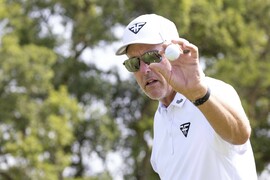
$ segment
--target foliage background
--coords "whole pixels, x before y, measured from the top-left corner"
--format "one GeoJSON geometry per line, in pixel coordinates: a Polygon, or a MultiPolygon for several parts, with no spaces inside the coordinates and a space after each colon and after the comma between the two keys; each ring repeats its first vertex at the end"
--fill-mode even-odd
{"type": "Polygon", "coordinates": [[[205,70],[206,74],[220,79],[233,85],[239,93],[253,129],[251,140],[254,150],[258,172],[267,171],[270,160],[270,92],[270,22],[270,0],[264,0],[199,0],[195,1],[189,0],[139,0],[135,1],[121,0],[80,0],[76,1],[54,0],[0,0],[0,134],[0,179],[60,179],[92,180],[99,179],[116,179],[108,167],[108,154],[114,152],[120,154],[124,162],[120,170],[124,179],[149,180],[158,178],[151,168],[149,161],[151,150],[151,144],[153,116],[158,103],[151,101],[142,94],[133,78],[125,79],[121,78],[121,72],[116,67],[106,71],[98,68],[95,64],[87,63],[82,56],[85,51],[92,51],[97,48],[111,46],[120,39],[115,32],[117,28],[122,27],[137,16],[146,13],[156,13],[164,16],[174,21],[178,27],[180,36],[184,37],[198,46],[200,50],[201,59],[205,64],[205,70]],[[89,166],[91,162],[90,154],[95,154],[102,160],[104,168],[103,172],[95,173],[89,166]],[[61,24],[71,36],[55,33],[51,18],[59,18],[61,24]]]}

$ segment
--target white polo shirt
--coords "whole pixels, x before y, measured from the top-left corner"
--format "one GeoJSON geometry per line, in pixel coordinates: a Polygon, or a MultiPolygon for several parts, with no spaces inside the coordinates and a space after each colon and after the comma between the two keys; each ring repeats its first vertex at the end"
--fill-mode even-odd
{"type": "MultiPolygon", "coordinates": [[[[162,180],[253,180],[257,179],[255,164],[252,150],[249,139],[244,145],[233,145],[225,141],[215,132],[199,109],[195,106],[181,94],[177,93],[172,103],[166,108],[160,103],[154,118],[154,138],[151,159],[151,163],[153,168],[159,175],[162,180]]],[[[207,78],[208,84],[212,91],[217,91],[221,93],[234,103],[241,103],[237,94],[231,86],[221,81],[213,79],[207,78]]]]}

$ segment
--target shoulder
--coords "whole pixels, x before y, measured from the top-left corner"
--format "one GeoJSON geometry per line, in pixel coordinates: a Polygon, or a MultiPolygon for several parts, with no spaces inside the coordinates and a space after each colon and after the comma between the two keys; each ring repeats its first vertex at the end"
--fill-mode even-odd
{"type": "Polygon", "coordinates": [[[228,103],[235,107],[239,107],[240,109],[241,105],[242,107],[240,98],[238,94],[233,86],[225,82],[224,81],[209,77],[206,77],[205,80],[207,84],[211,90],[211,94],[220,99],[223,99],[223,101],[228,103]]]}
{"type": "Polygon", "coordinates": [[[233,88],[231,85],[221,80],[210,77],[205,77],[205,80],[210,87],[217,88],[223,87],[224,89],[224,87],[229,88],[233,88]]]}
{"type": "Polygon", "coordinates": [[[210,89],[217,94],[222,94],[226,93],[228,95],[238,96],[236,91],[233,86],[221,80],[209,77],[206,77],[205,80],[210,89]]]}

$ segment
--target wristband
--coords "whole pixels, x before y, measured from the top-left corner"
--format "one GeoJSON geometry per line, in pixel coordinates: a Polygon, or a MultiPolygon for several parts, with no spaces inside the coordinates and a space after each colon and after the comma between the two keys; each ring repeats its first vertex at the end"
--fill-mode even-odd
{"type": "Polygon", "coordinates": [[[201,98],[198,99],[194,101],[191,102],[196,106],[202,105],[204,103],[208,100],[210,96],[210,92],[211,92],[209,87],[208,86],[206,94],[201,98]]]}

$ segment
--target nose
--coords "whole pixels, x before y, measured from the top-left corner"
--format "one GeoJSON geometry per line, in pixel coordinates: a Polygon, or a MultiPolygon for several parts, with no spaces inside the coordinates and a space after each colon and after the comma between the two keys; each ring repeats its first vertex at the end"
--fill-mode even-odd
{"type": "Polygon", "coordinates": [[[147,73],[151,71],[148,64],[147,65],[144,61],[140,60],[140,72],[147,74],[147,73]]]}

